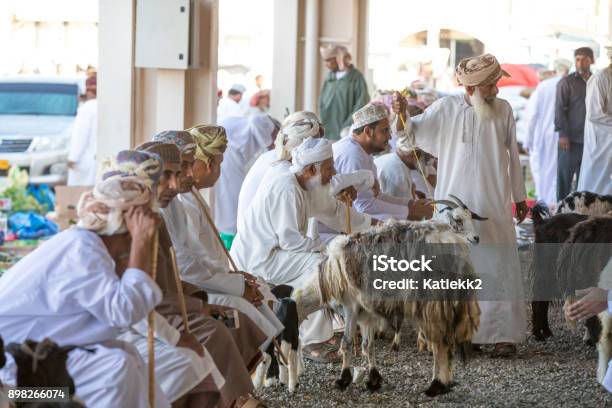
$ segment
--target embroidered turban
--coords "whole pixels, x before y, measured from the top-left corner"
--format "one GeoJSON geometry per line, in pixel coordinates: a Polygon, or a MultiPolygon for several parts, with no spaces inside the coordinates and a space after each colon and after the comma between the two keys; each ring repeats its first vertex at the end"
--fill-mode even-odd
{"type": "Polygon", "coordinates": [[[225,129],[223,127],[214,125],[197,125],[187,129],[187,130],[196,143],[195,158],[206,163],[214,156],[222,154],[225,152],[227,145],[227,138],[225,129]]]}
{"type": "Polygon", "coordinates": [[[479,56],[471,58],[467,58],[460,61],[456,69],[456,74],[459,82],[465,86],[475,86],[496,84],[502,76],[511,77],[508,73],[502,69],[500,64],[494,56],[490,54],[484,54],[479,56]]]}
{"type": "Polygon", "coordinates": [[[317,115],[309,111],[299,111],[288,116],[284,121],[282,125],[275,141],[275,148],[278,160],[291,160],[291,151],[297,147],[307,138],[311,137],[316,138],[320,136],[320,132],[322,125],[317,115]]]}

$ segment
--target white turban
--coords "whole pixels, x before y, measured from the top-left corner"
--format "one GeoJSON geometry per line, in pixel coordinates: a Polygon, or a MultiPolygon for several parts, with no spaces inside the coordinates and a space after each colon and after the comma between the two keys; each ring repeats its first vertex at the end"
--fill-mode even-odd
{"type": "Polygon", "coordinates": [[[313,138],[311,137],[304,140],[303,143],[292,151],[292,165],[289,170],[293,173],[300,173],[306,166],[322,162],[333,157],[332,142],[323,138],[313,138]]]}
{"type": "Polygon", "coordinates": [[[302,143],[305,138],[312,137],[319,137],[322,125],[316,114],[308,111],[299,111],[288,116],[284,121],[277,136],[275,143],[275,148],[278,160],[291,160],[291,151],[302,143]]]}
{"type": "Polygon", "coordinates": [[[497,59],[491,54],[485,54],[471,58],[466,58],[460,61],[456,69],[456,74],[459,82],[465,86],[475,86],[496,84],[502,76],[511,77],[508,73],[502,69],[497,59]]]}
{"type": "Polygon", "coordinates": [[[331,187],[330,190],[330,195],[333,197],[348,187],[353,186],[358,193],[372,189],[375,181],[373,172],[369,170],[358,170],[353,172],[344,174],[338,174],[333,176],[330,182],[331,187]]]}
{"type": "Polygon", "coordinates": [[[384,119],[388,117],[388,113],[387,109],[383,104],[377,103],[370,103],[357,111],[352,115],[353,122],[352,129],[358,129],[364,126],[378,121],[384,119]]]}
{"type": "Polygon", "coordinates": [[[338,65],[340,70],[344,70],[346,66],[351,60],[351,55],[346,47],[341,45],[328,44],[320,47],[320,51],[321,57],[325,60],[336,58],[338,65]]]}

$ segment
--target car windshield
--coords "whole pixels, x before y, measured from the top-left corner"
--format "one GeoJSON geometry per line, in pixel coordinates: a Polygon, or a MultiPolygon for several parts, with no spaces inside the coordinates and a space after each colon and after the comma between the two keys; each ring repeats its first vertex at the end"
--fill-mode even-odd
{"type": "Polygon", "coordinates": [[[74,84],[50,83],[6,82],[0,84],[0,114],[56,115],[71,116],[75,116],[77,111],[78,103],[78,86],[74,84]]]}

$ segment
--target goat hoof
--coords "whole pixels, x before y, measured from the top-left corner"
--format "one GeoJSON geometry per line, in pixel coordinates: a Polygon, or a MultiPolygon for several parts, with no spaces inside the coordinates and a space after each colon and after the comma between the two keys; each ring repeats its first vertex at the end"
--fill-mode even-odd
{"type": "Polygon", "coordinates": [[[452,386],[443,384],[442,382],[437,379],[434,379],[431,384],[429,388],[425,391],[425,394],[429,397],[433,397],[447,393],[451,391],[451,387],[452,386]]]}
{"type": "Polygon", "coordinates": [[[342,370],[342,372],[340,378],[335,382],[336,386],[339,390],[343,391],[351,384],[352,380],[352,376],[351,372],[349,368],[346,368],[342,370]]]}
{"type": "Polygon", "coordinates": [[[391,351],[399,351],[400,347],[398,343],[392,343],[391,347],[391,351]]]}
{"type": "Polygon", "coordinates": [[[584,344],[590,347],[595,347],[597,343],[597,341],[596,340],[592,338],[587,338],[589,339],[583,340],[584,344]]]}
{"type": "Polygon", "coordinates": [[[552,334],[549,329],[548,331],[548,335],[546,330],[542,329],[538,329],[533,331],[534,338],[538,341],[541,342],[545,342],[547,338],[552,336],[552,334]]]}
{"type": "Polygon", "coordinates": [[[372,392],[380,389],[382,385],[382,377],[376,368],[372,368],[369,372],[368,379],[366,383],[366,386],[368,390],[372,392]]]}
{"type": "Polygon", "coordinates": [[[550,328],[544,328],[543,331],[543,336],[546,338],[552,337],[553,335],[553,334],[550,328]]]}

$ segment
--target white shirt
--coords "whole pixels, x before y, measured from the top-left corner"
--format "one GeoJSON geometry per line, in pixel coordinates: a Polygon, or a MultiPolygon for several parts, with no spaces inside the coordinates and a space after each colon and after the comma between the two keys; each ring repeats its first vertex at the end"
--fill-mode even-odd
{"type": "Polygon", "coordinates": [[[223,97],[219,102],[217,109],[217,121],[220,121],[230,117],[239,117],[244,116],[244,111],[240,104],[228,97],[223,97]]]}
{"type": "Polygon", "coordinates": [[[97,99],[92,99],[85,102],[79,107],[72,132],[68,160],[76,163],[74,168],[68,170],[68,179],[67,184],[70,186],[93,186],[95,182],[96,172],[97,126],[97,99]]]}
{"type": "Polygon", "coordinates": [[[274,149],[260,155],[248,171],[240,189],[238,200],[237,217],[237,225],[240,224],[246,210],[251,203],[266,173],[272,164],[277,161],[277,155],[274,149]]]}
{"type": "MultiPolygon", "coordinates": [[[[389,218],[404,219],[408,218],[408,199],[404,198],[390,196],[381,192],[376,198],[371,191],[359,193],[354,203],[354,208],[360,212],[368,214],[375,218],[385,220],[389,218]]],[[[351,135],[333,144],[334,158],[334,163],[336,170],[339,174],[344,174],[363,169],[372,171],[376,178],[378,171],[371,155],[367,154],[359,144],[351,135]]]]}
{"type": "Polygon", "coordinates": [[[588,191],[604,195],[612,195],[612,72],[612,67],[608,67],[592,75],[587,84],[586,105],[586,117],[584,137],[584,145],[580,176],[578,186],[578,191],[588,191]]]}
{"type": "Polygon", "coordinates": [[[161,291],[154,281],[143,271],[129,267],[120,279],[115,272],[115,264],[101,239],[93,232],[73,227],[53,237],[19,262],[0,278],[0,331],[5,342],[22,342],[26,339],[39,341],[48,336],[60,345],[84,345],[101,342],[116,338],[119,332],[142,320],[162,299],[161,291]]]}
{"type": "Polygon", "coordinates": [[[412,188],[413,184],[410,170],[401,159],[396,152],[391,152],[377,157],[374,161],[378,172],[377,176],[380,184],[381,192],[393,196],[412,199],[412,188]]]}

